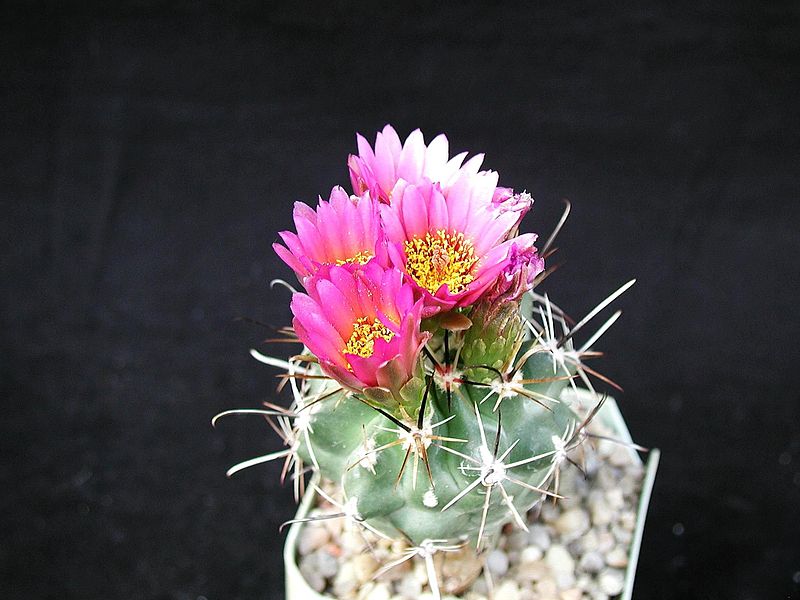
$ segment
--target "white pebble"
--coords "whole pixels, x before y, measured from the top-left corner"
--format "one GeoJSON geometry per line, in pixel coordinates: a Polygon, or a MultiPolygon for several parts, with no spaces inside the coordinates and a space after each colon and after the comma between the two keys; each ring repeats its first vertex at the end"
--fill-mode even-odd
{"type": "Polygon", "coordinates": [[[396,591],[408,600],[414,600],[422,593],[422,585],[412,574],[408,573],[400,580],[396,587],[396,591]]]}
{"type": "Polygon", "coordinates": [[[339,569],[339,560],[323,549],[317,552],[317,568],[319,572],[323,577],[328,578],[335,576],[339,569]]]}
{"type": "Polygon", "coordinates": [[[543,551],[547,550],[551,543],[550,535],[546,526],[539,524],[534,524],[529,527],[528,538],[528,543],[539,548],[543,551]]]}
{"type": "Polygon", "coordinates": [[[545,561],[550,568],[557,583],[559,589],[565,589],[573,586],[575,582],[575,577],[574,573],[575,567],[575,562],[567,550],[562,545],[552,545],[545,554],[545,561]]]}
{"type": "Polygon", "coordinates": [[[540,600],[557,600],[558,588],[556,581],[549,577],[547,577],[537,582],[535,589],[540,600]]]}
{"type": "Polygon", "coordinates": [[[512,580],[506,580],[496,587],[494,593],[495,598],[506,600],[520,600],[520,591],[517,583],[512,580]]]}
{"type": "Polygon", "coordinates": [[[597,528],[592,528],[576,541],[578,548],[578,554],[583,554],[589,552],[596,551],[599,545],[597,528]]]}
{"type": "Polygon", "coordinates": [[[601,500],[596,502],[590,506],[592,522],[596,526],[606,525],[612,522],[614,516],[614,512],[605,500],[601,500]]]}
{"type": "Polygon", "coordinates": [[[334,581],[333,587],[334,593],[338,596],[343,597],[351,595],[357,589],[358,583],[354,571],[352,563],[346,562],[341,565],[334,581]]]}
{"type": "Polygon", "coordinates": [[[303,528],[298,543],[298,552],[302,555],[307,555],[320,548],[326,544],[330,539],[328,530],[324,527],[319,525],[311,525],[303,528]]]}
{"type": "Polygon", "coordinates": [[[627,552],[620,546],[617,546],[606,554],[605,561],[610,567],[619,568],[623,568],[627,566],[628,560],[627,552]]]}
{"type": "Polygon", "coordinates": [[[623,591],[624,585],[624,577],[621,571],[608,568],[601,572],[598,578],[598,583],[601,591],[610,596],[614,596],[619,594],[623,591]]]}
{"type": "Polygon", "coordinates": [[[530,588],[524,587],[520,587],[520,600],[540,600],[536,593],[530,588]]]}
{"type": "Polygon", "coordinates": [[[582,571],[593,574],[599,572],[605,566],[605,562],[601,553],[595,551],[591,551],[584,554],[579,561],[578,568],[582,571]]]}
{"type": "Polygon", "coordinates": [[[340,540],[340,544],[344,550],[351,554],[360,554],[364,546],[364,538],[358,531],[345,529],[342,533],[340,540]]]}
{"type": "Polygon", "coordinates": [[[608,503],[612,510],[618,511],[624,508],[624,497],[623,493],[621,489],[616,487],[606,491],[605,496],[608,503]]]}
{"type": "Polygon", "coordinates": [[[588,514],[583,510],[579,508],[575,508],[565,511],[555,522],[555,527],[558,532],[562,534],[566,541],[575,539],[588,530],[590,526],[590,522],[588,514]]]}
{"type": "Polygon", "coordinates": [[[636,514],[632,511],[623,511],[620,515],[619,520],[622,527],[627,530],[632,532],[635,528],[636,522],[636,514]]]}
{"type": "Polygon", "coordinates": [[[625,545],[629,545],[631,543],[633,535],[631,531],[622,527],[618,525],[612,525],[612,532],[615,539],[619,542],[625,545]]]}
{"type": "Polygon", "coordinates": [[[500,550],[494,550],[487,555],[486,560],[486,565],[494,576],[501,577],[508,571],[509,565],[509,560],[506,554],[500,550]]]}
{"type": "Polygon", "coordinates": [[[527,546],[522,552],[519,557],[519,563],[530,563],[538,561],[542,559],[543,553],[541,549],[537,546],[527,546]]]}
{"type": "Polygon", "coordinates": [[[390,600],[391,596],[391,593],[387,585],[383,583],[377,583],[372,588],[366,596],[364,596],[364,600],[390,600]]]}
{"type": "Polygon", "coordinates": [[[597,550],[603,553],[607,553],[616,545],[616,541],[614,536],[611,532],[603,530],[598,532],[597,538],[598,542],[597,546],[597,550]]]}
{"type": "Polygon", "coordinates": [[[428,576],[426,568],[422,561],[415,561],[412,572],[414,577],[422,584],[428,584],[428,576]]]}
{"type": "Polygon", "coordinates": [[[325,578],[321,575],[316,567],[317,560],[315,555],[311,555],[301,560],[299,567],[302,576],[311,588],[318,592],[322,592],[326,586],[325,578]]]}
{"type": "Polygon", "coordinates": [[[364,583],[369,580],[378,568],[378,562],[368,553],[357,555],[351,559],[351,563],[353,566],[353,570],[356,578],[360,583],[364,583]]]}

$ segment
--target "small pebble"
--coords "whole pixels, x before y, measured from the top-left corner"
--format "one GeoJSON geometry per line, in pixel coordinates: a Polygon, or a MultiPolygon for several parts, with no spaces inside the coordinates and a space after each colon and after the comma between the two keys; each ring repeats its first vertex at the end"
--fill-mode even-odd
{"type": "Polygon", "coordinates": [[[415,562],[412,569],[412,573],[415,578],[422,584],[428,584],[428,579],[427,570],[423,562],[415,562]]]}
{"type": "Polygon", "coordinates": [[[355,555],[360,554],[365,545],[363,536],[358,531],[345,529],[341,535],[340,544],[344,551],[355,555]]]}
{"type": "Polygon", "coordinates": [[[589,503],[592,523],[596,526],[607,525],[614,519],[614,512],[605,499],[601,497],[589,503]]]}
{"type": "Polygon", "coordinates": [[[407,574],[401,578],[396,585],[396,590],[404,599],[413,600],[421,594],[422,590],[422,584],[414,577],[410,574],[407,574]]]}
{"type": "Polygon", "coordinates": [[[333,590],[336,595],[343,597],[351,595],[357,588],[358,582],[354,572],[352,562],[346,562],[341,565],[333,583],[333,590]]]}
{"type": "Polygon", "coordinates": [[[575,587],[564,590],[560,593],[560,600],[581,600],[583,595],[583,591],[578,587],[575,587]]]}
{"type": "Polygon", "coordinates": [[[583,554],[591,552],[597,551],[599,546],[598,532],[597,528],[592,528],[576,541],[579,548],[579,554],[583,554]]]}
{"type": "Polygon", "coordinates": [[[557,600],[558,594],[558,586],[555,580],[550,577],[548,577],[536,582],[535,589],[540,599],[557,600]]]}
{"type": "Polygon", "coordinates": [[[506,580],[496,586],[494,594],[495,598],[506,600],[520,600],[520,592],[518,584],[512,580],[506,580]]]}
{"type": "Polygon", "coordinates": [[[367,553],[354,556],[351,561],[353,566],[353,570],[356,578],[360,583],[364,583],[370,580],[373,575],[379,568],[379,564],[373,556],[367,553]]]}
{"type": "Polygon", "coordinates": [[[323,550],[316,552],[317,560],[317,568],[320,575],[325,578],[331,578],[337,574],[339,567],[339,562],[336,557],[323,550]]]}
{"type": "Polygon", "coordinates": [[[481,595],[488,596],[489,594],[486,578],[484,577],[479,577],[474,583],[472,587],[473,591],[481,595]]]}
{"type": "Polygon", "coordinates": [[[624,501],[624,495],[621,489],[615,487],[606,491],[605,496],[608,503],[612,510],[619,511],[623,509],[625,504],[624,501]]]}
{"type": "Polygon", "coordinates": [[[632,511],[628,510],[620,513],[619,521],[621,526],[628,531],[633,532],[635,528],[636,520],[636,514],[632,511]]]}
{"type": "Polygon", "coordinates": [[[546,563],[542,560],[520,564],[517,570],[518,577],[524,581],[539,581],[546,577],[550,577],[550,570],[546,563]]]}
{"type": "Polygon", "coordinates": [[[325,578],[321,575],[316,567],[316,555],[310,555],[305,557],[304,557],[299,566],[299,569],[304,578],[311,588],[318,592],[322,592],[326,586],[325,578]]]}
{"type": "Polygon", "coordinates": [[[494,550],[487,555],[486,560],[486,565],[494,577],[502,577],[508,571],[509,563],[509,559],[503,551],[499,550],[494,550]]]}
{"type": "Polygon", "coordinates": [[[622,572],[615,569],[607,568],[600,573],[598,579],[598,583],[601,591],[610,596],[615,596],[621,593],[624,587],[624,576],[622,572]]]}
{"type": "Polygon", "coordinates": [[[615,536],[611,532],[603,530],[598,532],[597,539],[598,541],[597,546],[597,550],[605,554],[611,550],[616,544],[615,536]]]}
{"type": "Polygon", "coordinates": [[[606,565],[602,554],[596,551],[584,553],[579,560],[578,567],[581,571],[592,574],[597,573],[606,565]]]}
{"type": "Polygon", "coordinates": [[[546,526],[539,524],[536,524],[529,526],[528,539],[528,544],[539,547],[542,551],[546,551],[549,547],[551,543],[550,535],[546,526]]]}
{"type": "Polygon", "coordinates": [[[616,568],[623,568],[627,566],[628,562],[628,556],[626,551],[621,546],[617,546],[605,555],[605,561],[608,566],[616,568]]]}
{"type": "Polygon", "coordinates": [[[523,550],[519,557],[519,563],[530,563],[538,561],[542,559],[543,553],[541,549],[537,546],[529,546],[523,550]]]}
{"type": "Polygon", "coordinates": [[[563,513],[555,522],[555,527],[558,532],[562,534],[563,538],[567,541],[577,538],[588,530],[590,526],[590,522],[589,515],[583,509],[577,508],[573,508],[563,513]]]}
{"type": "Polygon", "coordinates": [[[545,555],[545,563],[549,566],[555,580],[559,589],[565,589],[573,586],[575,582],[575,561],[569,553],[563,546],[554,544],[548,550],[545,555]]]}
{"type": "Polygon", "coordinates": [[[317,525],[312,525],[303,528],[302,532],[298,541],[298,551],[301,556],[309,554],[325,545],[330,539],[328,531],[324,527],[317,525]]]}
{"type": "Polygon", "coordinates": [[[364,600],[391,600],[391,593],[389,587],[384,583],[377,583],[365,597],[364,595],[364,600]]]}
{"type": "Polygon", "coordinates": [[[622,527],[618,525],[612,525],[612,532],[613,536],[618,542],[627,546],[631,543],[633,535],[631,531],[622,527]]]}

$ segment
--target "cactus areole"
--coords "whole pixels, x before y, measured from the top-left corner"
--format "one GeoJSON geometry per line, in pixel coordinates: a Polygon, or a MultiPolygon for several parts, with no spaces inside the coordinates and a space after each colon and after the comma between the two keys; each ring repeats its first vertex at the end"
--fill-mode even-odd
{"type": "Polygon", "coordinates": [[[616,385],[585,364],[598,353],[591,348],[618,316],[616,312],[586,337],[584,327],[634,282],[625,284],[576,323],[534,288],[549,274],[543,262],[564,219],[539,251],[534,233],[519,233],[520,222],[534,203],[529,194],[498,186],[498,173],[481,169],[482,155],[449,157],[447,137],[440,135],[427,144],[418,130],[402,142],[392,127],[386,126],[372,145],[358,135],[358,154],[348,158],[353,195],[338,187],[314,209],[298,201],[293,209],[296,232],[284,231],[274,249],[296,275],[303,291],[294,291],[291,302],[293,325],[281,330],[287,341],[298,342],[296,354],[287,361],[252,353],[264,363],[283,368],[293,397],[291,405],[229,411],[263,414],[285,443],[283,450],[236,465],[230,472],[280,458],[299,498],[309,471],[340,484],[343,517],[382,536],[404,540],[425,558],[440,550],[467,547],[483,552],[509,521],[525,529],[525,512],[547,498],[558,499],[559,470],[576,463],[574,452],[589,436],[585,427],[604,399],[597,393],[594,410],[580,419],[560,396],[564,387],[580,385],[593,392],[596,381],[616,385]]]}

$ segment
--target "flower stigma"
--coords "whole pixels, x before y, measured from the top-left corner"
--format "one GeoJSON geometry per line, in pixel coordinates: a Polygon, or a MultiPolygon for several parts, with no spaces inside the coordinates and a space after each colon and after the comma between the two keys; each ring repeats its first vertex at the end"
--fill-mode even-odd
{"type": "Polygon", "coordinates": [[[407,260],[406,270],[416,283],[434,294],[443,284],[447,284],[449,293],[457,294],[463,291],[475,278],[471,271],[478,260],[475,256],[473,243],[461,233],[449,233],[442,229],[434,233],[428,232],[424,238],[416,237],[405,241],[404,248],[407,260]]]}

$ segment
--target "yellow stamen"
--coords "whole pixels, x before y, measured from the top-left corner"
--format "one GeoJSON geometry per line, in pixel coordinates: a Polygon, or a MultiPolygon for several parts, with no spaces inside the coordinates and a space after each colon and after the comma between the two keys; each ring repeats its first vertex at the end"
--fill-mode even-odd
{"type": "Polygon", "coordinates": [[[355,263],[363,265],[367,263],[374,255],[368,251],[361,251],[354,256],[349,258],[341,259],[337,260],[335,264],[338,266],[355,263]]]}
{"type": "Polygon", "coordinates": [[[448,233],[444,230],[439,230],[434,233],[427,233],[424,238],[415,237],[404,242],[404,247],[407,260],[406,269],[413,279],[422,287],[434,294],[442,284],[447,284],[449,293],[454,294],[462,292],[475,278],[471,272],[478,259],[474,255],[473,243],[461,233],[448,233]]]}
{"type": "Polygon", "coordinates": [[[389,342],[395,334],[391,331],[377,319],[370,320],[368,317],[361,317],[356,320],[353,327],[353,331],[343,352],[357,355],[366,358],[372,355],[374,351],[374,340],[379,337],[389,342]]]}

